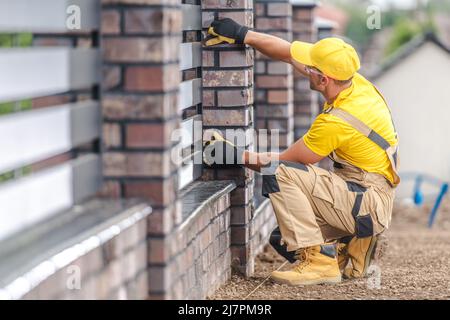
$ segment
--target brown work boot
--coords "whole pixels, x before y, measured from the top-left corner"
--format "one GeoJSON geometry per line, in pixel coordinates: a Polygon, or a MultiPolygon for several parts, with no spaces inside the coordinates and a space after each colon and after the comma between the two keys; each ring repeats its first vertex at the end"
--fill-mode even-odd
{"type": "Polygon", "coordinates": [[[381,258],[387,243],[385,236],[380,234],[371,237],[361,238],[353,237],[346,246],[344,242],[338,244],[341,246],[340,251],[341,257],[337,258],[340,263],[340,268],[343,273],[343,277],[347,279],[366,277],[368,268],[373,261],[377,261],[381,258]],[[351,266],[346,267],[349,260],[351,262],[351,266]]]}
{"type": "Polygon", "coordinates": [[[278,283],[293,285],[311,285],[327,283],[337,283],[341,282],[341,274],[337,263],[336,254],[336,249],[334,244],[325,244],[299,249],[296,252],[296,258],[301,262],[288,271],[274,271],[271,275],[272,280],[278,283]]]}

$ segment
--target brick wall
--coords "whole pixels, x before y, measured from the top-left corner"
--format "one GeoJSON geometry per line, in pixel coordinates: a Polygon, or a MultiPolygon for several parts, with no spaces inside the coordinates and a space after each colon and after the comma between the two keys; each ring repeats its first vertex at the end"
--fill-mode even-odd
{"type": "MultiPolygon", "coordinates": [[[[94,248],[87,251],[73,261],[69,260],[62,267],[63,260],[73,258],[77,252],[82,251],[88,242],[88,238],[68,249],[57,257],[45,262],[48,264],[55,261],[59,262],[55,266],[55,272],[44,280],[22,297],[22,299],[69,300],[134,299],[146,299],[148,294],[147,263],[146,219],[137,221],[119,233],[94,248]]],[[[100,241],[112,231],[101,229],[101,234],[92,234],[92,239],[100,241]]]]}
{"type": "Polygon", "coordinates": [[[102,194],[117,197],[133,198],[137,197],[146,199],[152,204],[153,212],[148,219],[149,255],[149,293],[151,297],[163,298],[167,296],[172,281],[167,271],[171,256],[160,253],[167,244],[176,225],[181,222],[181,207],[178,194],[177,167],[171,160],[170,155],[176,144],[171,141],[171,132],[179,127],[181,118],[177,109],[179,84],[181,79],[179,69],[179,46],[181,42],[181,12],[179,2],[174,0],[103,0],[102,21],[104,57],[104,88],[103,105],[104,125],[103,129],[105,149],[104,160],[104,173],[106,184],[102,194]]]}
{"type": "MultiPolygon", "coordinates": [[[[294,125],[295,139],[301,138],[309,128],[318,111],[318,94],[309,88],[309,80],[295,71],[294,74],[294,125]]],[[[313,43],[317,41],[317,30],[314,26],[314,11],[315,5],[312,3],[305,4],[300,2],[293,3],[293,14],[292,18],[293,22],[293,36],[294,40],[304,41],[313,43]]]]}
{"type": "MultiPolygon", "coordinates": [[[[255,66],[255,102],[256,128],[261,129],[277,129],[280,133],[280,148],[284,149],[293,143],[293,97],[292,68],[288,63],[272,60],[257,51],[255,66]]],[[[279,1],[257,0],[255,3],[255,30],[265,33],[280,37],[288,41],[292,41],[292,7],[289,1],[279,1]]]]}
{"type": "MultiPolygon", "coordinates": [[[[253,66],[254,54],[253,49],[240,45],[218,45],[218,46],[203,48],[203,121],[204,129],[214,128],[224,131],[228,129],[241,129],[245,131],[253,127],[253,66]]],[[[203,180],[234,180],[238,186],[231,194],[231,247],[233,266],[243,274],[250,274],[253,269],[249,256],[250,222],[252,210],[252,203],[254,179],[254,172],[248,169],[227,167],[223,169],[206,169],[203,176],[203,180]]],[[[214,18],[230,17],[240,23],[253,27],[253,2],[249,0],[228,1],[216,0],[202,0],[202,7],[203,14],[202,21],[205,31],[214,18]]],[[[249,140],[242,145],[250,145],[249,140]]]]}

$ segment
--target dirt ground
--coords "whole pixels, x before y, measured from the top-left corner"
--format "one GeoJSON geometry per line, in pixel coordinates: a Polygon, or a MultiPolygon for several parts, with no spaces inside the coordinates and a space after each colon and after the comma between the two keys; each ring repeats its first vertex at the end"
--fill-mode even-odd
{"type": "MultiPolygon", "coordinates": [[[[401,204],[396,204],[392,221],[391,227],[386,233],[388,245],[381,260],[377,264],[369,278],[356,280],[346,280],[336,285],[323,285],[295,287],[276,284],[269,280],[262,285],[257,291],[250,295],[248,299],[353,299],[450,299],[450,198],[448,194],[440,209],[433,229],[427,229],[428,214],[430,210],[430,205],[426,205],[422,208],[401,204]]],[[[211,299],[244,299],[274,270],[278,268],[285,261],[268,246],[264,253],[260,254],[256,259],[254,276],[248,279],[233,274],[232,279],[217,291],[211,299]]],[[[287,264],[285,268],[291,266],[287,264]]]]}

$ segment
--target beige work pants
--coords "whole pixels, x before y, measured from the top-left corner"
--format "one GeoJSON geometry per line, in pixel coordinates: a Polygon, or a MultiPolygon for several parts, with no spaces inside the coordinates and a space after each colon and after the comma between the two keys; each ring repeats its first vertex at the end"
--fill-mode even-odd
{"type": "Polygon", "coordinates": [[[263,168],[261,172],[263,176],[263,194],[270,198],[283,240],[289,252],[297,249],[317,245],[346,236],[355,235],[361,238],[381,233],[388,227],[390,223],[394,196],[394,190],[381,175],[366,172],[354,167],[349,167],[337,169],[333,172],[322,169],[316,166],[283,161],[268,168],[263,168]]]}

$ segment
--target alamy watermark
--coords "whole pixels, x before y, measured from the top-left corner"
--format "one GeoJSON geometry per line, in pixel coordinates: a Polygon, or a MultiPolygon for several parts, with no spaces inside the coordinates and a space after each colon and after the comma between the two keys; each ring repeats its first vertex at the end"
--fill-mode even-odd
{"type": "Polygon", "coordinates": [[[81,269],[79,266],[75,265],[71,265],[69,266],[68,266],[66,271],[68,275],[66,282],[66,286],[68,290],[81,290],[81,269]]]}
{"type": "Polygon", "coordinates": [[[69,30],[81,30],[81,9],[79,6],[75,5],[71,5],[67,7],[66,12],[68,16],[67,15],[66,22],[66,28],[69,30]]]}
{"type": "Polygon", "coordinates": [[[366,21],[366,25],[369,30],[380,30],[381,28],[381,9],[379,6],[375,5],[369,5],[366,11],[368,17],[366,21]]]}

